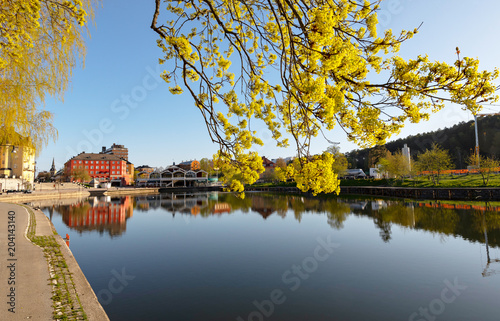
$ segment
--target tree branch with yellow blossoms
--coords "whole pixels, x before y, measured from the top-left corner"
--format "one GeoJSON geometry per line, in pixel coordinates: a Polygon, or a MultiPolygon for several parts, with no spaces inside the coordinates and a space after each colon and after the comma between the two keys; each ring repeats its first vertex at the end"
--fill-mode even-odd
{"type": "Polygon", "coordinates": [[[57,136],[57,131],[52,124],[53,114],[40,108],[44,103],[46,94],[62,100],[64,93],[68,86],[73,69],[79,61],[83,61],[85,50],[83,35],[87,31],[86,22],[93,19],[93,5],[98,1],[94,0],[7,0],[0,3],[0,110],[2,117],[0,121],[0,140],[15,144],[29,144],[39,152],[41,147],[57,136]]]}
{"type": "Polygon", "coordinates": [[[244,183],[253,183],[263,169],[259,156],[251,151],[253,146],[263,144],[251,126],[256,122],[264,123],[278,147],[289,146],[285,133],[293,137],[299,158],[279,176],[294,178],[300,188],[314,192],[338,192],[338,180],[336,174],[328,172],[333,160],[326,155],[310,155],[310,141],[319,134],[339,126],[344,130],[350,140],[364,146],[382,144],[392,135],[398,133],[406,121],[416,122],[427,119],[430,113],[443,109],[445,102],[456,103],[475,114],[481,108],[479,101],[497,102],[493,81],[498,77],[498,71],[479,71],[477,59],[461,58],[457,47],[457,60],[451,65],[441,62],[431,62],[427,56],[421,55],[413,60],[405,60],[397,55],[400,46],[418,32],[418,28],[412,31],[403,31],[396,35],[387,29],[380,38],[377,34],[377,13],[380,1],[373,3],[348,0],[323,0],[305,1],[283,0],[193,0],[163,1],[157,0],[151,28],[160,36],[156,44],[165,52],[159,63],[169,65],[162,75],[166,82],[174,81],[175,86],[170,88],[172,93],[180,94],[187,89],[204,118],[211,140],[219,144],[220,150],[214,157],[214,161],[225,173],[226,183],[234,190],[242,191],[244,183]],[[160,11],[167,14],[166,23],[159,24],[160,11]],[[383,77],[387,81],[371,82],[383,77]]]}

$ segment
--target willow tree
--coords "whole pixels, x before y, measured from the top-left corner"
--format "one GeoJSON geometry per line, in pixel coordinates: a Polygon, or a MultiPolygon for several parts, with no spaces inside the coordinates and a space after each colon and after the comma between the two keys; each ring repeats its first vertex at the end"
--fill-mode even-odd
{"type": "Polygon", "coordinates": [[[213,157],[217,167],[225,172],[225,179],[232,189],[243,190],[242,183],[252,183],[262,169],[261,160],[252,149],[253,144],[262,144],[255,130],[255,124],[260,122],[266,125],[277,145],[283,148],[291,143],[286,138],[290,136],[299,156],[300,168],[290,166],[287,174],[302,182],[311,182],[328,176],[328,184],[300,184],[304,190],[311,189],[314,193],[338,191],[337,175],[331,173],[333,158],[328,155],[310,155],[310,144],[314,137],[323,135],[328,139],[330,130],[339,125],[346,133],[348,139],[364,147],[382,144],[392,135],[399,132],[406,121],[417,122],[428,119],[430,113],[442,109],[446,102],[456,103],[475,114],[480,108],[479,101],[497,101],[493,82],[499,71],[479,71],[478,60],[461,56],[458,49],[451,51],[454,61],[451,65],[443,62],[432,62],[427,55],[419,55],[414,59],[406,60],[396,54],[401,45],[417,33],[418,29],[396,33],[386,29],[380,36],[377,30],[377,13],[380,1],[326,0],[293,1],[287,0],[255,0],[247,1],[225,0],[157,0],[151,27],[159,36],[157,43],[164,53],[160,61],[168,66],[161,76],[167,82],[174,82],[170,90],[175,95],[187,90],[205,120],[211,139],[220,145],[220,151],[213,157]],[[167,14],[161,23],[161,13],[167,14]]]}
{"type": "Polygon", "coordinates": [[[73,71],[78,61],[83,61],[85,50],[83,37],[86,30],[87,19],[93,19],[93,5],[96,0],[73,0],[69,1],[55,0],[7,0],[0,3],[0,108],[1,116],[0,123],[0,141],[25,145],[27,140],[37,150],[50,140],[57,138],[57,132],[52,123],[53,115],[42,108],[47,94],[61,100],[73,71]]]}

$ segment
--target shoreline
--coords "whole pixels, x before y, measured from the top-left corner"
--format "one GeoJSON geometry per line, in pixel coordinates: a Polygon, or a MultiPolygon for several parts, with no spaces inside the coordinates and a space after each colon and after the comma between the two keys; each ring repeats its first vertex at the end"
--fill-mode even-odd
{"type": "Polygon", "coordinates": [[[107,314],[102,306],[71,251],[63,239],[57,232],[47,216],[42,211],[23,204],[7,203],[2,200],[0,204],[1,214],[0,220],[3,227],[0,233],[7,242],[0,242],[2,263],[10,269],[2,269],[0,273],[3,279],[7,280],[11,288],[1,287],[1,293],[9,298],[10,305],[4,309],[0,310],[0,319],[21,320],[33,318],[49,320],[98,320],[109,321],[107,314]]]}
{"type": "MultiPolygon", "coordinates": [[[[38,232],[38,230],[40,225],[48,225],[58,245],[64,261],[66,265],[67,273],[69,273],[71,282],[70,287],[72,286],[81,307],[88,320],[99,320],[108,321],[110,320],[101,304],[100,304],[96,295],[73,254],[63,238],[56,230],[54,226],[47,216],[39,209],[35,210],[29,206],[24,205],[27,209],[33,213],[34,224],[38,232]]],[[[49,263],[49,259],[47,259],[48,268],[52,271],[53,267],[49,263]]],[[[33,224],[32,219],[30,219],[29,225],[33,224]]],[[[32,244],[35,244],[32,239],[32,244]]]]}
{"type": "MultiPolygon", "coordinates": [[[[427,187],[423,188],[401,187],[358,186],[341,186],[339,196],[354,195],[374,196],[390,198],[397,198],[421,200],[445,200],[478,201],[500,201],[500,187],[485,187],[471,188],[467,187],[459,188],[437,188],[427,187]]],[[[307,192],[303,192],[296,187],[268,186],[270,187],[248,187],[244,191],[258,191],[290,193],[311,194],[307,192]]],[[[322,195],[329,195],[327,194],[319,194],[322,195]]]]}
{"type": "MultiPolygon", "coordinates": [[[[426,199],[431,200],[451,200],[474,201],[500,201],[500,187],[399,187],[377,186],[342,186],[340,190],[339,196],[352,195],[362,195],[395,198],[402,198],[420,200],[426,199]]],[[[201,186],[199,187],[182,187],[168,188],[150,187],[132,188],[128,187],[121,188],[97,189],[69,189],[57,191],[37,191],[30,194],[18,193],[4,194],[0,196],[0,202],[8,202],[21,203],[39,201],[45,200],[50,201],[67,199],[71,198],[76,199],[82,199],[92,196],[105,196],[114,197],[130,195],[142,195],[166,193],[201,192],[223,192],[222,186],[201,186]]],[[[311,194],[308,192],[303,192],[296,187],[286,186],[247,186],[244,192],[271,192],[288,193],[311,194]]]]}

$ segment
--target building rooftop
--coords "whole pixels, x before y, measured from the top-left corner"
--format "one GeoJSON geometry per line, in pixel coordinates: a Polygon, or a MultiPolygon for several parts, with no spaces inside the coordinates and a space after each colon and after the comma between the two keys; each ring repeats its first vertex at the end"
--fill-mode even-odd
{"type": "Polygon", "coordinates": [[[70,159],[73,160],[101,160],[118,161],[122,161],[123,159],[115,155],[111,154],[91,153],[87,153],[83,152],[78,155],[70,159]]]}

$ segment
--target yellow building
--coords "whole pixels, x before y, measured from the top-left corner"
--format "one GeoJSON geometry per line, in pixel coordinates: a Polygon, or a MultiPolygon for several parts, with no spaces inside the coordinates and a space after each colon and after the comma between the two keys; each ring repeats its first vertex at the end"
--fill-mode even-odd
{"type": "Polygon", "coordinates": [[[35,171],[35,150],[29,147],[16,145],[6,144],[0,145],[0,178],[13,178],[22,179],[23,183],[33,184],[35,171]]]}

